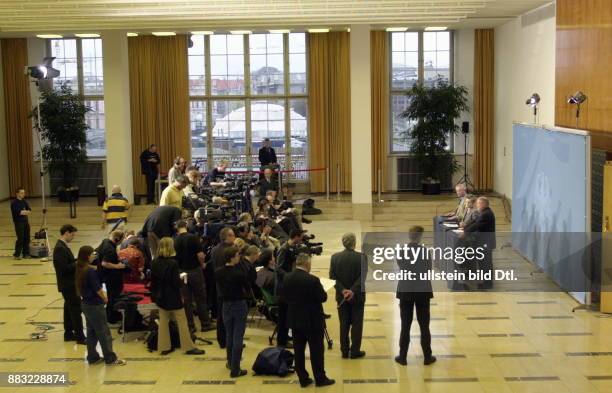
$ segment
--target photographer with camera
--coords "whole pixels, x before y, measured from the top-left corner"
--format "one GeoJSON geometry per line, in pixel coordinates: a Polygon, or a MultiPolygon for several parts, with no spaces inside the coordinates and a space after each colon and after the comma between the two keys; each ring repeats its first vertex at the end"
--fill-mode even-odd
{"type": "Polygon", "coordinates": [[[151,212],[145,220],[141,233],[144,238],[147,239],[147,245],[150,249],[152,258],[156,258],[157,254],[158,245],[161,238],[166,237],[172,237],[175,231],[175,223],[181,219],[181,209],[173,206],[159,206],[151,212]]]}
{"type": "Polygon", "coordinates": [[[187,222],[181,219],[176,225],[177,231],[177,235],[174,240],[174,246],[176,253],[175,260],[176,258],[181,273],[186,273],[186,279],[181,286],[181,294],[183,298],[185,306],[185,311],[189,329],[192,335],[196,332],[193,304],[195,301],[196,307],[195,312],[199,318],[202,332],[210,331],[214,329],[208,311],[205,284],[203,270],[206,266],[204,252],[202,248],[200,239],[198,236],[187,231],[187,222]]]}
{"type": "Polygon", "coordinates": [[[175,180],[166,187],[163,191],[160,198],[160,206],[172,206],[176,207],[180,209],[183,207],[183,194],[182,190],[187,186],[188,182],[187,177],[183,175],[178,175],[175,180]]]}
{"type": "Polygon", "coordinates": [[[300,252],[303,241],[303,237],[304,233],[302,230],[296,229],[291,232],[289,240],[283,244],[279,250],[277,260],[277,264],[278,268],[282,270],[286,273],[293,271],[297,257],[300,252]]]}

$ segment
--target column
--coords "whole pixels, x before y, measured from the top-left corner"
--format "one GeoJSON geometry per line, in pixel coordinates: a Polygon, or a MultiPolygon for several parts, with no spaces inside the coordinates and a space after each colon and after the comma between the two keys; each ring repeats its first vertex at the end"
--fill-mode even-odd
{"type": "Polygon", "coordinates": [[[372,184],[371,180],[372,168],[371,143],[371,108],[370,55],[370,27],[366,25],[352,25],[350,33],[350,64],[351,112],[351,156],[352,204],[372,204],[372,184]]]}
{"type": "Polygon", "coordinates": [[[102,34],[103,54],[104,85],[105,124],[106,136],[106,170],[105,177],[106,191],[110,194],[110,188],[115,184],[120,186],[124,195],[130,202],[134,202],[131,141],[130,98],[129,89],[128,44],[126,33],[122,31],[109,31],[102,34]]]}

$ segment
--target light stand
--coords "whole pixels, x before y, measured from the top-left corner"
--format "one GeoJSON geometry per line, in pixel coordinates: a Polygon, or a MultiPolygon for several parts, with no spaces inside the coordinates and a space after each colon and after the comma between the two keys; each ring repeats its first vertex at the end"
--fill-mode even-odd
{"type": "MultiPolygon", "coordinates": [[[[29,76],[32,82],[36,84],[39,94],[37,101],[36,132],[40,150],[40,175],[41,187],[42,209],[42,231],[44,235],[45,244],[47,251],[47,256],[50,252],[50,247],[47,228],[47,211],[45,185],[45,173],[46,165],[42,151],[43,146],[41,137],[42,121],[40,106],[41,102],[40,95],[45,89],[52,89],[52,79],[59,76],[60,72],[52,67],[52,63],[55,57],[45,57],[41,65],[25,67],[25,74],[29,76]]],[[[48,261],[48,257],[44,257],[40,261],[48,261]]]]}
{"type": "Polygon", "coordinates": [[[472,192],[476,192],[477,190],[470,177],[468,173],[468,142],[469,126],[469,122],[463,122],[462,127],[462,132],[464,136],[464,163],[463,167],[464,169],[464,173],[457,183],[458,184],[465,184],[466,188],[472,190],[472,192]]]}
{"type": "Polygon", "coordinates": [[[536,124],[538,123],[538,108],[540,101],[540,97],[538,93],[534,93],[526,100],[525,104],[533,108],[533,119],[534,117],[533,123],[536,124]]]}

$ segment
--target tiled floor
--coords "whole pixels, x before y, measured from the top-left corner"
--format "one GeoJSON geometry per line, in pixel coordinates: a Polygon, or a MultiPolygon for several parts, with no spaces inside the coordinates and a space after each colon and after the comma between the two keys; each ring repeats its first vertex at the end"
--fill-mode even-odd
{"type": "MultiPolygon", "coordinates": [[[[612,319],[596,312],[571,311],[577,304],[564,292],[458,293],[438,292],[433,300],[431,325],[434,352],[440,360],[432,366],[424,367],[418,340],[418,325],[414,323],[408,366],[403,368],[393,362],[399,334],[399,310],[393,293],[368,293],[363,348],[369,356],[361,360],[342,360],[338,348],[338,326],[334,303],[330,299],[324,307],[333,316],[329,323],[329,331],[335,341],[333,350],[326,352],[326,366],[329,376],[339,381],[335,386],[321,389],[330,392],[364,392],[382,388],[387,393],[402,392],[612,392],[612,319]]],[[[82,346],[66,344],[62,341],[62,297],[56,292],[52,263],[35,260],[14,261],[10,256],[14,240],[7,202],[0,204],[0,330],[0,371],[67,371],[74,385],[64,388],[19,388],[19,392],[35,391],[106,392],[277,392],[300,391],[295,378],[251,377],[231,381],[224,366],[224,352],[215,346],[203,346],[207,354],[195,358],[176,353],[165,358],[147,351],[136,333],[125,343],[115,339],[115,351],[130,361],[126,367],[108,368],[102,365],[87,366],[83,359],[85,352],[82,346]],[[35,331],[32,321],[52,325],[48,341],[28,340],[29,334],[35,331]]],[[[405,195],[369,209],[355,209],[347,199],[316,202],[325,214],[315,217],[307,228],[324,242],[324,254],[314,260],[314,273],[326,278],[330,255],[340,249],[340,236],[347,231],[406,231],[411,225],[420,224],[431,230],[431,216],[453,207],[454,199],[448,196],[425,198],[418,195],[405,195]]],[[[97,245],[101,237],[99,208],[90,199],[79,203],[77,220],[68,220],[68,206],[53,204],[48,215],[53,244],[61,223],[71,222],[80,229],[73,248],[85,244],[97,245]]],[[[271,327],[267,321],[249,323],[243,366],[250,368],[258,352],[267,346],[271,327]]],[[[151,207],[137,206],[132,214],[130,227],[137,229],[151,207]]],[[[500,200],[493,200],[500,233],[509,229],[500,200]]],[[[34,200],[35,212],[32,218],[33,230],[38,224],[39,201],[34,200]]],[[[497,263],[503,264],[509,249],[496,253],[497,263]]],[[[520,266],[528,275],[532,267],[525,264],[520,266]]],[[[11,388],[0,388],[5,391],[15,391],[11,388]]]]}

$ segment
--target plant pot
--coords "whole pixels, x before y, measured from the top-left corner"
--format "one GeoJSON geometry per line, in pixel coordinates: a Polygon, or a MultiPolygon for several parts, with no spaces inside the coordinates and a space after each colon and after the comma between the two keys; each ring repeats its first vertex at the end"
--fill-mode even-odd
{"type": "Polygon", "coordinates": [[[66,188],[60,186],[57,190],[57,195],[60,202],[70,202],[70,200],[74,201],[78,201],[79,200],[80,190],[78,187],[70,187],[66,188]]]}
{"type": "Polygon", "coordinates": [[[422,191],[423,195],[437,195],[441,193],[441,189],[440,182],[423,182],[422,185],[422,191]]]}

